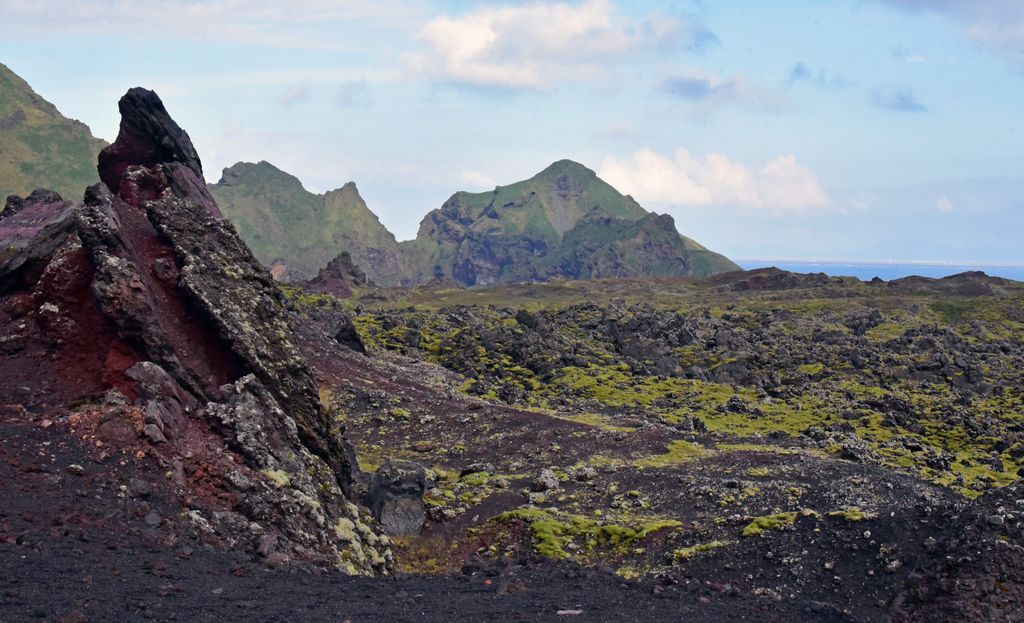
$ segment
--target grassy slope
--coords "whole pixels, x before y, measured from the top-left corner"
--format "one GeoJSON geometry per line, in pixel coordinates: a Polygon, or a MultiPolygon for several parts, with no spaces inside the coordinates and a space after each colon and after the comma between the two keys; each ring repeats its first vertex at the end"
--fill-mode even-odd
{"type": "Polygon", "coordinates": [[[355,262],[373,280],[383,285],[394,285],[401,279],[397,242],[365,204],[353,182],[320,196],[307,191],[298,179],[265,162],[255,163],[239,163],[225,170],[221,181],[209,187],[224,213],[235,225],[258,259],[267,264],[282,258],[288,263],[288,276],[304,278],[312,276],[342,251],[350,251],[355,262]]]}
{"type": "MultiPolygon", "coordinates": [[[[402,248],[409,256],[419,282],[429,281],[435,275],[435,266],[441,266],[446,277],[451,275],[451,263],[456,253],[458,243],[438,235],[434,222],[440,219],[448,220],[448,227],[473,236],[521,236],[543,241],[553,252],[536,262],[540,270],[548,270],[569,258],[585,256],[588,251],[607,256],[611,244],[622,250],[642,234],[634,224],[649,214],[633,199],[620,193],[590,170],[575,162],[562,159],[530,179],[482,193],[457,192],[442,207],[425,216],[416,240],[402,243],[402,248]],[[605,225],[580,222],[609,216],[617,220],[605,225]],[[461,226],[451,221],[470,223],[461,226]]],[[[668,246],[678,246],[678,254],[691,257],[691,270],[698,276],[739,268],[725,257],[709,251],[692,240],[683,237],[681,245],[676,240],[662,241],[668,246]]],[[[652,264],[635,274],[661,275],[678,274],[676,266],[657,266],[652,264]]],[[[602,271],[585,266],[585,276],[602,271]]]]}
{"type": "Polygon", "coordinates": [[[691,238],[682,235],[683,240],[691,259],[691,268],[695,276],[705,276],[717,273],[743,270],[740,266],[724,255],[711,251],[691,238]]]}
{"type": "Polygon", "coordinates": [[[10,194],[26,195],[36,188],[45,187],[72,199],[80,199],[86,186],[98,181],[95,162],[97,154],[106,145],[103,141],[92,136],[88,127],[80,122],[66,118],[51,104],[34,92],[28,84],[4,65],[0,63],[0,204],[10,194]]]}

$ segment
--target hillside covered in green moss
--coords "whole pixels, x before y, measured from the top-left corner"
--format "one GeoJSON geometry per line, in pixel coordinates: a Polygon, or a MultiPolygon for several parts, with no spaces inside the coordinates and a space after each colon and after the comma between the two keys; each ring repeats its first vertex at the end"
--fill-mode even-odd
{"type": "Polygon", "coordinates": [[[648,212],[630,197],[623,195],[581,164],[565,160],[556,162],[532,178],[483,193],[456,192],[443,206],[424,217],[416,239],[399,243],[368,208],[352,182],[321,196],[307,191],[295,177],[266,162],[239,163],[225,170],[220,182],[209,187],[227,218],[231,220],[262,262],[276,270],[279,277],[291,281],[309,278],[342,252],[348,252],[356,266],[379,286],[414,285],[443,282],[472,287],[504,282],[536,282],[554,278],[575,279],[700,276],[739,269],[732,261],[679,234],[672,217],[648,212]]]}
{"type": "Polygon", "coordinates": [[[631,197],[623,195],[586,167],[570,160],[557,161],[530,179],[482,193],[459,192],[423,219],[416,240],[401,243],[408,257],[414,282],[448,281],[469,287],[505,282],[542,281],[553,278],[584,279],[644,276],[698,276],[739,269],[733,262],[678,234],[671,216],[649,213],[631,197]]]}
{"type": "Polygon", "coordinates": [[[79,199],[87,186],[98,181],[95,158],[106,142],[93,136],[85,124],[62,115],[55,106],[38,95],[28,84],[5,65],[0,64],[0,210],[7,195],[26,196],[37,188],[46,188],[72,199],[79,199]]]}
{"type": "Polygon", "coordinates": [[[396,285],[402,282],[406,271],[404,261],[395,238],[369,209],[352,181],[323,195],[307,191],[298,179],[267,162],[254,163],[240,162],[224,170],[221,180],[209,187],[225,216],[233,222],[258,259],[269,267],[276,263],[284,269],[282,277],[289,280],[310,278],[342,252],[348,252],[357,266],[366,272],[368,278],[380,285],[396,285]]]}

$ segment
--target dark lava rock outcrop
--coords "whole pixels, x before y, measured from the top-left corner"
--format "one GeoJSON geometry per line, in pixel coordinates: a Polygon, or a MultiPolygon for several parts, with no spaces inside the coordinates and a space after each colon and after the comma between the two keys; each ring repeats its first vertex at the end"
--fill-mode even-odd
{"type": "Polygon", "coordinates": [[[390,459],[374,473],[370,482],[367,500],[372,512],[386,533],[393,536],[418,535],[427,517],[423,497],[426,487],[426,469],[416,462],[394,459],[390,459]]]}
{"type": "Polygon", "coordinates": [[[219,547],[245,550],[273,564],[306,561],[355,573],[387,573],[393,566],[387,537],[375,531],[368,513],[349,502],[352,473],[338,426],[320,404],[317,385],[297,348],[280,290],[221,214],[202,180],[201,164],[187,134],[173,122],[158,97],[151,91],[133,88],[121,101],[122,122],[118,140],[99,155],[101,183],[88,189],[84,205],[74,205],[47,191],[14,201],[0,222],[0,362],[0,403],[17,405],[20,417],[75,436],[96,447],[98,464],[116,455],[121,464],[156,464],[166,470],[178,510],[173,521],[152,523],[166,526],[168,541],[192,536],[219,547]]]}
{"type": "Polygon", "coordinates": [[[320,269],[316,277],[301,284],[304,288],[311,291],[328,294],[342,298],[350,297],[354,290],[359,287],[376,286],[373,282],[368,279],[366,273],[354,264],[351,256],[346,250],[337,255],[325,268],[320,269]]]}
{"type": "Polygon", "coordinates": [[[114,193],[118,193],[125,171],[132,166],[152,167],[156,165],[176,162],[184,164],[202,181],[202,166],[198,155],[189,137],[170,116],[155,93],[141,88],[132,88],[118,101],[121,118],[118,137],[115,142],[101,151],[98,160],[98,170],[102,181],[114,193]]]}

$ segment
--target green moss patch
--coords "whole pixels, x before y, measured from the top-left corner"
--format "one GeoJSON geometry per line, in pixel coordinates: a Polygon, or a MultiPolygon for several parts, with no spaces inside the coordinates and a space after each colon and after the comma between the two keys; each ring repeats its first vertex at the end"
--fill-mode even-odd
{"type": "Polygon", "coordinates": [[[783,529],[794,524],[798,517],[818,516],[816,512],[807,509],[799,511],[784,512],[766,516],[756,517],[741,531],[741,536],[746,537],[760,536],[766,531],[783,529]]]}
{"type": "Polygon", "coordinates": [[[674,440],[668,445],[666,453],[634,461],[633,465],[638,468],[655,468],[676,465],[699,459],[708,455],[709,451],[698,443],[682,440],[674,440]]]}
{"type": "Polygon", "coordinates": [[[531,507],[524,507],[497,515],[491,520],[498,523],[521,521],[529,525],[534,549],[543,556],[558,559],[568,558],[570,554],[567,550],[571,543],[584,552],[591,552],[598,548],[607,547],[618,549],[626,549],[658,532],[683,526],[680,521],[661,519],[629,526],[601,523],[597,520],[579,515],[570,515],[560,518],[552,511],[531,507]]]}
{"type": "Polygon", "coordinates": [[[674,562],[679,563],[697,556],[701,554],[725,547],[731,543],[725,541],[715,540],[713,541],[676,549],[673,554],[673,558],[674,562]]]}

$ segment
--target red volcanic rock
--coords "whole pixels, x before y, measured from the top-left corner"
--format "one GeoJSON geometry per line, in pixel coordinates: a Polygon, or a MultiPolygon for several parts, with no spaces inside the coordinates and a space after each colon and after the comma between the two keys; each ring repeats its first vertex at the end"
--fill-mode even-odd
{"type": "Polygon", "coordinates": [[[135,165],[149,167],[164,163],[179,162],[193,171],[198,179],[203,179],[201,162],[189,137],[168,114],[161,100],[153,91],[137,87],[128,91],[118,103],[121,119],[118,136],[114,143],[100,152],[98,162],[98,170],[101,180],[115,193],[119,192],[122,178],[128,167],[135,165]]]}
{"type": "Polygon", "coordinates": [[[45,190],[37,190],[25,199],[14,196],[8,198],[6,209],[0,215],[0,240],[4,241],[0,249],[0,280],[6,275],[13,275],[34,263],[51,255],[74,227],[74,206],[60,197],[57,193],[45,190]]]}
{"type": "MultiPolygon", "coordinates": [[[[41,417],[70,424],[70,431],[86,442],[123,454],[121,466],[154,459],[172,476],[180,511],[180,529],[200,534],[211,544],[261,555],[260,540],[277,539],[276,553],[293,561],[313,561],[361,573],[388,572],[394,564],[390,551],[373,529],[369,514],[348,502],[352,478],[346,447],[332,417],[320,406],[317,386],[297,347],[281,292],[219,210],[203,184],[201,166],[187,135],[172,121],[155,93],[135,88],[121,100],[122,121],[119,139],[101,154],[99,169],[104,182],[87,189],[84,205],[75,205],[42,190],[25,199],[11,198],[0,225],[0,404],[24,404],[26,420],[41,417]],[[334,531],[339,522],[357,527],[354,533],[334,531]]],[[[175,530],[170,519],[148,527],[175,530]]]]}

